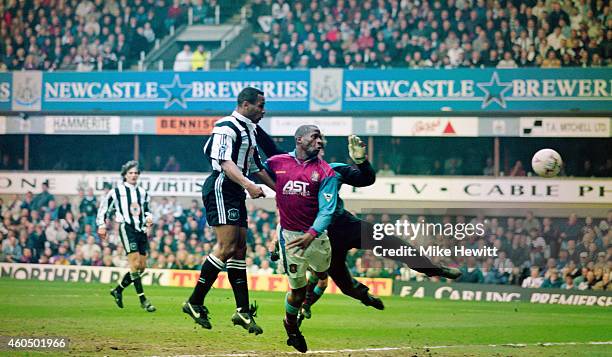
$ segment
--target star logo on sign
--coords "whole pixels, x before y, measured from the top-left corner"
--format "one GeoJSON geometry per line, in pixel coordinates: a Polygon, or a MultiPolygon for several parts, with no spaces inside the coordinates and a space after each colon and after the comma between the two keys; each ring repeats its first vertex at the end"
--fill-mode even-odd
{"type": "Polygon", "coordinates": [[[485,94],[483,102],[481,108],[483,109],[489,106],[492,102],[496,102],[500,106],[505,109],[506,107],[506,102],[504,96],[505,93],[512,88],[512,84],[508,82],[500,82],[498,74],[495,70],[489,82],[477,83],[477,85],[485,94]]]}
{"type": "Polygon", "coordinates": [[[184,109],[186,109],[187,105],[185,102],[185,98],[186,93],[192,89],[192,85],[188,84],[181,84],[180,78],[178,74],[175,74],[173,80],[171,84],[163,84],[159,86],[166,94],[168,97],[163,109],[167,109],[176,103],[184,109]]]}

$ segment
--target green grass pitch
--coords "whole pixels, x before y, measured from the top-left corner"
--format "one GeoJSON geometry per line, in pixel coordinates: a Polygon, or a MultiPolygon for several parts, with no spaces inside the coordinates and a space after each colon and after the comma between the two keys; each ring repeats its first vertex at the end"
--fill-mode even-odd
{"type": "MultiPolygon", "coordinates": [[[[313,318],[305,322],[302,329],[311,351],[324,351],[316,355],[388,356],[612,356],[612,344],[588,344],[592,341],[612,342],[612,312],[610,308],[477,302],[437,301],[432,299],[384,298],[387,310],[379,311],[365,307],[356,301],[344,296],[330,294],[324,296],[313,309],[313,318]],[[543,342],[578,343],[548,346],[538,345],[543,342]],[[402,348],[387,350],[366,350],[386,347],[402,348]],[[350,348],[357,351],[332,352],[350,348]],[[505,344],[526,344],[522,346],[510,346],[505,344]]],[[[0,355],[43,355],[60,354],[77,356],[100,355],[208,355],[233,354],[273,356],[293,351],[285,342],[285,335],[281,322],[284,312],[282,293],[251,292],[251,301],[256,300],[260,306],[257,319],[265,334],[258,336],[249,335],[245,330],[231,325],[230,317],[235,307],[231,290],[212,290],[206,303],[211,311],[213,330],[203,330],[181,312],[181,303],[191,294],[191,289],[147,286],[145,292],[159,310],[155,313],[146,313],[140,309],[133,287],[129,287],[124,294],[125,309],[118,309],[111,298],[108,285],[0,279],[0,336],[65,336],[70,338],[70,352],[9,351],[0,349],[0,355]]]]}

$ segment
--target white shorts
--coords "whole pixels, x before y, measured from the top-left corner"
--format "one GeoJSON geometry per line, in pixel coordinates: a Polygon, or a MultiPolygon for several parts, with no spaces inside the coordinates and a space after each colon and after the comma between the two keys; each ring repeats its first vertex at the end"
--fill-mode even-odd
{"type": "Polygon", "coordinates": [[[290,287],[293,289],[298,289],[307,285],[307,280],[306,273],[309,267],[316,272],[326,272],[330,266],[331,254],[331,246],[326,232],[321,233],[318,237],[313,240],[306,250],[298,247],[287,249],[286,246],[292,241],[305,233],[290,231],[283,229],[278,224],[277,231],[279,239],[280,253],[280,263],[288,277],[290,287]]]}

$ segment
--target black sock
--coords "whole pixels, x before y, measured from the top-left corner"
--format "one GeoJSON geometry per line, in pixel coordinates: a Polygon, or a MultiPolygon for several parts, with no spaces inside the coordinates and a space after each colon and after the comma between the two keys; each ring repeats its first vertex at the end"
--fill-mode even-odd
{"type": "Polygon", "coordinates": [[[351,292],[350,296],[362,301],[363,301],[369,298],[369,288],[365,285],[353,278],[352,282],[353,286],[352,292],[351,292]]]}
{"type": "Polygon", "coordinates": [[[131,273],[129,272],[127,272],[124,276],[121,282],[119,283],[115,289],[116,291],[121,292],[132,283],[131,273]]]}
{"type": "Polygon", "coordinates": [[[224,263],[213,255],[209,254],[202,266],[200,277],[189,300],[190,303],[194,305],[203,305],[204,299],[215,281],[220,271],[225,267],[225,263],[224,263]]]}
{"type": "Polygon", "coordinates": [[[241,312],[245,312],[249,311],[249,298],[245,260],[229,259],[227,262],[227,266],[228,278],[232,287],[235,296],[236,306],[241,312]]]}
{"type": "Polygon", "coordinates": [[[144,294],[143,288],[139,272],[132,272],[131,274],[131,278],[140,301],[142,304],[146,299],[146,298],[144,294]]]}

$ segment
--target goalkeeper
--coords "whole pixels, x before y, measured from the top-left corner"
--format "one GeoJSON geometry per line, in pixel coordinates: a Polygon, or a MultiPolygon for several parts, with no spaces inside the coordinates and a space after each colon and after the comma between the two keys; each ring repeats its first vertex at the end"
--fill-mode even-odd
{"type": "MultiPolygon", "coordinates": [[[[343,201],[338,196],[338,202],[332,221],[327,230],[332,250],[331,262],[328,274],[345,295],[355,298],[367,306],[371,306],[380,310],[384,309],[384,303],[377,297],[369,294],[369,288],[353,278],[346,264],[346,257],[349,250],[354,248],[363,249],[372,249],[374,245],[373,240],[373,225],[356,217],[344,209],[343,201]]],[[[339,186],[343,183],[356,187],[364,187],[372,185],[376,178],[375,172],[366,157],[366,148],[358,136],[353,135],[349,137],[349,154],[355,165],[340,163],[330,163],[338,178],[339,186]]],[[[393,258],[399,262],[407,265],[412,269],[430,276],[440,276],[451,279],[455,279],[461,275],[458,269],[435,265],[430,259],[424,256],[402,256],[393,258]]],[[[311,274],[302,311],[303,317],[310,318],[310,308],[321,296],[327,286],[327,280],[317,280],[316,275],[311,274]]],[[[270,136],[258,126],[257,131],[256,141],[268,158],[278,154],[286,153],[278,148],[270,136]]],[[[385,248],[395,249],[410,245],[401,239],[392,235],[381,241],[385,248]]]]}

